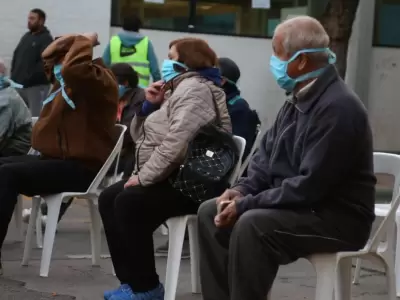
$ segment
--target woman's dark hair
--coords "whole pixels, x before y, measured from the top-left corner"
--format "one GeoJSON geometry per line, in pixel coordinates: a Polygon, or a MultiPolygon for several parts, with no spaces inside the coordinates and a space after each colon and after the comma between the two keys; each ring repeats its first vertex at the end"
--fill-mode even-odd
{"type": "Polygon", "coordinates": [[[133,14],[131,15],[124,16],[122,24],[122,28],[127,31],[129,31],[138,32],[142,27],[142,22],[140,18],[137,15],[133,14]]]}
{"type": "Polygon", "coordinates": [[[111,66],[111,70],[116,77],[119,84],[123,84],[127,81],[130,87],[135,89],[138,85],[139,80],[137,72],[128,64],[126,63],[116,63],[111,66]]]}
{"type": "Polygon", "coordinates": [[[172,41],[168,48],[175,46],[176,50],[178,54],[178,61],[186,65],[189,69],[196,70],[205,68],[216,67],[218,64],[217,56],[213,49],[212,49],[205,40],[197,38],[183,38],[172,41]]]}
{"type": "Polygon", "coordinates": [[[40,17],[38,18],[44,21],[46,20],[46,14],[43,10],[38,8],[35,8],[31,10],[31,12],[36,14],[40,17]]]}

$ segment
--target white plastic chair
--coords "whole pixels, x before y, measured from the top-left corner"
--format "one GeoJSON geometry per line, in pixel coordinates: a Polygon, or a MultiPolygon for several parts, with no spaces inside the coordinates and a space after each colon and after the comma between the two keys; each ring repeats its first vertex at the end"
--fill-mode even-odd
{"type": "MultiPolygon", "coordinates": [[[[19,195],[18,198],[14,211],[14,220],[18,235],[18,241],[23,241],[23,223],[22,219],[23,203],[23,199],[21,195],[19,195]]],[[[34,126],[38,119],[38,117],[32,117],[32,126],[34,126]]],[[[32,148],[28,151],[28,155],[34,155],[34,151],[36,151],[32,148]]]]}
{"type": "Polygon", "coordinates": [[[335,291],[335,300],[351,300],[351,281],[352,259],[368,259],[380,264],[385,268],[387,280],[388,300],[396,300],[396,292],[394,268],[393,241],[392,237],[395,229],[395,218],[396,212],[400,203],[400,156],[386,153],[374,153],[374,169],[375,173],[382,173],[392,175],[396,178],[395,182],[394,191],[395,191],[389,212],[381,223],[373,237],[362,250],[349,252],[341,252],[330,254],[317,254],[307,258],[313,265],[317,274],[317,282],[315,299],[331,300],[335,291]]]}
{"type": "Polygon", "coordinates": [[[261,128],[260,124],[257,128],[257,133],[252,147],[249,154],[248,155],[241,165],[238,178],[240,178],[243,174],[248,166],[252,156],[258,148],[260,143],[263,136],[263,131],[262,133],[261,128]]]}
{"type": "MultiPolygon", "coordinates": [[[[48,209],[47,221],[44,240],[40,270],[40,277],[48,277],[49,270],[55,235],[61,203],[65,199],[76,197],[82,198],[87,200],[89,206],[91,218],[91,236],[92,258],[92,265],[99,265],[101,245],[101,221],[97,206],[97,199],[101,191],[100,185],[110,167],[115,159],[117,159],[114,176],[117,177],[117,168],[119,160],[119,156],[122,148],[124,134],[126,130],[126,126],[118,124],[115,126],[120,130],[118,140],[113,150],[93,181],[86,192],[81,193],[77,192],[67,192],[46,196],[42,196],[47,205],[48,209]]],[[[27,232],[23,260],[22,265],[26,266],[29,261],[31,253],[31,248],[32,237],[34,233],[34,229],[41,202],[39,197],[33,197],[32,202],[32,209],[27,232]]]]}
{"type": "MultiPolygon", "coordinates": [[[[169,248],[168,252],[166,276],[165,289],[165,300],[175,300],[177,286],[181,259],[182,250],[186,226],[188,227],[190,249],[191,273],[192,293],[200,293],[199,253],[197,222],[197,215],[184,215],[186,216],[177,217],[167,220],[167,224],[169,233],[169,248]]],[[[242,137],[234,136],[235,142],[239,150],[239,160],[230,178],[229,182],[232,186],[237,181],[239,174],[241,162],[245,147],[246,142],[242,137]]]]}
{"type": "MultiPolygon", "coordinates": [[[[392,255],[395,259],[396,291],[397,297],[400,297],[400,210],[397,210],[395,218],[396,229],[392,236],[387,237],[392,240],[389,242],[395,245],[395,253],[393,247],[388,247],[387,251],[392,253],[388,255],[392,255]]],[[[375,215],[381,217],[386,217],[390,211],[395,196],[393,192],[392,199],[392,203],[386,204],[375,204],[375,215]]],[[[362,261],[358,258],[356,266],[353,284],[359,284],[359,281],[362,261]]],[[[397,174],[387,173],[394,176],[394,190],[396,190],[396,187],[400,185],[400,176],[396,175],[397,174]]],[[[384,172],[376,172],[379,173],[386,173],[384,172]]]]}

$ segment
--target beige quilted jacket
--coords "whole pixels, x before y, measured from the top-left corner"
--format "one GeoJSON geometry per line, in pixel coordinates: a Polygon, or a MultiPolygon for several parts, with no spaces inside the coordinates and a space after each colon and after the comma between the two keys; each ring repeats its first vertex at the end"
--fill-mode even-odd
{"type": "Polygon", "coordinates": [[[131,124],[131,135],[136,144],[136,164],[135,171],[139,176],[139,180],[142,186],[147,186],[165,180],[184,160],[189,141],[193,139],[200,128],[216,120],[216,114],[213,96],[217,104],[220,114],[223,128],[231,133],[231,123],[226,104],[225,95],[222,89],[193,72],[189,72],[180,76],[174,80],[173,85],[174,89],[172,93],[166,94],[165,99],[160,109],[154,112],[147,117],[135,116],[131,124]]]}

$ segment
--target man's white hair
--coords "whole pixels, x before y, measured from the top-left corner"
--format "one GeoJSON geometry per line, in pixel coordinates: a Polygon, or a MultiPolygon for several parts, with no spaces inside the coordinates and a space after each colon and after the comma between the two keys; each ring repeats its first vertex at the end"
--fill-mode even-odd
{"type": "MultiPolygon", "coordinates": [[[[274,36],[280,36],[285,53],[290,56],[294,54],[299,50],[315,48],[325,48],[329,47],[330,39],[322,24],[314,18],[307,16],[299,16],[286,20],[277,26],[274,33],[274,36]]],[[[326,58],[329,56],[326,52],[312,54],[312,56],[322,56],[326,58]]]]}

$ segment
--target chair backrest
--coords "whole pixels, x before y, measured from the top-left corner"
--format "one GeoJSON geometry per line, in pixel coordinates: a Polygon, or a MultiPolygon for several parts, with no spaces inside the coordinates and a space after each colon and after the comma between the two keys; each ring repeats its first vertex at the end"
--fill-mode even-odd
{"type": "MultiPolygon", "coordinates": [[[[374,155],[374,171],[375,173],[392,175],[394,178],[393,194],[389,212],[379,226],[372,239],[368,243],[365,250],[372,251],[376,251],[381,243],[385,242],[387,243],[393,240],[392,236],[394,232],[395,228],[395,221],[396,213],[400,203],[400,155],[385,153],[376,152],[374,155]]],[[[388,245],[388,247],[392,247],[394,245],[388,245]]]]}
{"type": "Polygon", "coordinates": [[[103,180],[114,161],[115,159],[116,161],[114,175],[115,176],[117,175],[117,171],[119,160],[120,154],[122,147],[124,138],[124,134],[127,129],[126,125],[119,124],[114,125],[116,126],[119,131],[119,136],[114,148],[98,173],[92,182],[88,189],[86,193],[91,194],[96,194],[98,191],[99,186],[103,180]]]}
{"type": "Polygon", "coordinates": [[[241,163],[243,155],[245,149],[246,143],[245,139],[239,136],[234,136],[233,138],[236,145],[239,150],[239,156],[238,161],[232,173],[229,181],[230,185],[233,185],[237,180],[239,176],[240,166],[241,168],[241,163]]]}
{"type": "Polygon", "coordinates": [[[261,126],[259,125],[257,129],[257,134],[250,152],[249,153],[246,158],[243,162],[240,168],[239,175],[238,177],[241,177],[245,171],[248,166],[251,159],[251,158],[258,147],[260,143],[262,136],[261,126]]]}

